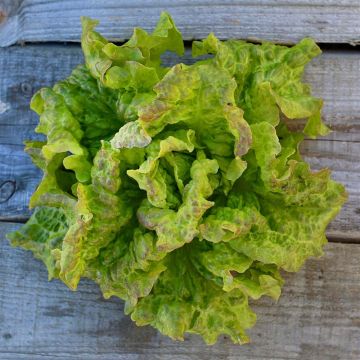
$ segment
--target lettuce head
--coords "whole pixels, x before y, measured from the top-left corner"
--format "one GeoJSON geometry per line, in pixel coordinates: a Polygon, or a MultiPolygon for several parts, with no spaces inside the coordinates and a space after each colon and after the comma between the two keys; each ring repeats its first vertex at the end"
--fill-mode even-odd
{"type": "Polygon", "coordinates": [[[44,135],[44,141],[27,141],[25,150],[44,174],[29,203],[34,212],[26,224],[8,236],[12,244],[29,250],[47,266],[49,279],[58,278],[74,290],[82,277],[89,278],[98,284],[105,298],[116,296],[125,301],[125,311],[138,326],[150,325],[174,339],[183,339],[185,333],[200,334],[207,344],[214,344],[220,334],[228,335],[235,344],[248,342],[246,330],[254,325],[256,316],[249,306],[249,299],[256,300],[265,295],[275,299],[279,298],[283,281],[279,270],[298,271],[308,257],[321,255],[326,239],[324,230],[340,209],[347,197],[343,186],[331,180],[329,170],[312,171],[299,152],[299,146],[305,135],[314,138],[330,131],[321,121],[322,100],[311,95],[310,86],[302,82],[303,67],[321,51],[312,39],[304,39],[291,48],[266,42],[257,45],[237,40],[220,41],[212,33],[204,41],[193,41],[193,56],[201,58],[190,65],[179,63],[169,68],[162,65],[161,56],[167,51],[183,54],[184,47],[181,35],[170,16],[163,12],[155,29],[151,34],[137,27],[130,40],[120,46],[108,41],[95,30],[98,21],[83,17],[81,43],[86,63],[74,69],[70,76],[53,87],[40,89],[32,98],[31,107],[39,116],[39,123],[35,131],[44,135]],[[307,119],[303,130],[297,133],[289,129],[292,119],[307,119]]]}

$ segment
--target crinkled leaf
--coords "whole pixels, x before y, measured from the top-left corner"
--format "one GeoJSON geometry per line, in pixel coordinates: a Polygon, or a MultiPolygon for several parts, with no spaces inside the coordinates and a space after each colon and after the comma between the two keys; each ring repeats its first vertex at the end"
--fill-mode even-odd
{"type": "MultiPolygon", "coordinates": [[[[86,17],[82,17],[82,47],[87,65],[95,78],[99,79],[111,87],[120,88],[125,88],[128,82],[136,81],[135,78],[142,78],[143,81],[148,82],[149,73],[155,71],[152,77],[156,76],[156,71],[160,74],[164,73],[164,69],[160,68],[160,58],[161,54],[168,50],[173,51],[180,55],[184,52],[184,47],[182,37],[169,14],[162,12],[158,23],[153,33],[149,34],[144,30],[140,28],[135,28],[132,36],[129,41],[120,46],[110,43],[93,29],[98,25],[98,21],[86,17]],[[117,78],[115,84],[113,77],[117,78]],[[124,81],[127,77],[128,81],[124,81]]],[[[150,82],[148,85],[149,90],[154,83],[150,82]]]]}
{"type": "Polygon", "coordinates": [[[139,148],[146,147],[151,142],[151,138],[141,127],[137,121],[133,121],[128,123],[121,127],[119,131],[115,135],[112,139],[111,142],[112,147],[117,149],[126,148],[132,148],[136,147],[139,148]]]}
{"type": "Polygon", "coordinates": [[[262,213],[267,220],[262,226],[258,226],[256,230],[234,239],[229,242],[230,246],[251,258],[266,264],[275,264],[283,268],[287,271],[298,271],[308,257],[313,256],[319,256],[323,254],[322,247],[326,243],[325,230],[327,225],[339,211],[346,197],[342,186],[328,179],[326,187],[323,191],[307,197],[307,199],[300,204],[286,204],[286,197],[276,196],[260,200],[262,213]]]}
{"type": "Polygon", "coordinates": [[[19,229],[7,235],[13,246],[20,246],[27,250],[31,250],[35,257],[43,261],[47,268],[49,280],[59,276],[59,270],[56,266],[56,260],[53,255],[52,250],[60,248],[64,237],[68,229],[68,225],[65,213],[61,208],[38,207],[34,212],[28,222],[19,229]]]}
{"type": "Polygon", "coordinates": [[[168,190],[169,183],[166,181],[169,177],[167,173],[161,165],[159,160],[164,157],[173,152],[192,152],[195,147],[195,135],[193,130],[183,131],[185,130],[179,130],[178,132],[163,139],[154,141],[147,149],[148,157],[146,161],[142,164],[139,169],[126,171],[128,175],[139,183],[139,188],[146,191],[148,200],[153,206],[162,208],[167,207],[168,190]]]}
{"type": "Polygon", "coordinates": [[[164,334],[176,339],[182,340],[185,332],[200,334],[209,345],[215,343],[219,335],[224,334],[229,335],[235,343],[249,342],[244,330],[254,325],[256,317],[249,307],[247,297],[237,290],[225,292],[212,281],[202,277],[190,259],[196,261],[196,254],[192,250],[192,243],[171,253],[166,262],[167,270],[161,274],[152,291],[149,295],[141,299],[135,307],[128,308],[132,319],[140,326],[149,324],[157,328],[164,334]]]}
{"type": "Polygon", "coordinates": [[[211,242],[217,243],[220,242],[227,242],[233,239],[248,233],[254,225],[261,226],[264,224],[265,220],[258,210],[251,207],[243,207],[241,210],[228,207],[218,207],[205,218],[203,223],[199,226],[201,237],[211,242]]]}
{"type": "Polygon", "coordinates": [[[251,131],[243,116],[243,112],[235,105],[234,94],[236,83],[225,70],[219,69],[211,64],[207,64],[188,66],[180,64],[173,67],[155,87],[157,97],[153,102],[140,108],[139,113],[139,120],[142,127],[152,136],[162,131],[167,125],[180,123],[194,130],[200,145],[206,146],[213,155],[224,156],[241,156],[246,154],[251,144],[251,131]]]}
{"type": "Polygon", "coordinates": [[[117,296],[127,301],[134,306],[137,302],[138,298],[148,296],[159,276],[166,268],[162,260],[166,253],[157,250],[156,245],[156,239],[153,233],[149,232],[143,232],[138,229],[134,230],[129,227],[121,232],[108,246],[100,251],[99,257],[89,264],[87,271],[87,276],[94,279],[99,285],[105,297],[117,296]]]}
{"type": "Polygon", "coordinates": [[[249,123],[268,122],[274,126],[278,125],[280,118],[279,108],[284,115],[291,119],[300,118],[309,118],[308,124],[305,133],[311,136],[324,135],[327,129],[319,117],[319,113],[322,107],[322,100],[311,96],[309,85],[303,84],[301,80],[305,65],[314,57],[322,53],[312,39],[307,38],[290,48],[267,43],[260,45],[253,45],[240,41],[231,40],[224,42],[219,41],[212,33],[203,42],[193,42],[193,55],[197,56],[209,53],[215,55],[214,61],[219,68],[225,69],[233,76],[237,83],[236,96],[237,103],[245,112],[244,116],[249,123]]]}
{"type": "Polygon", "coordinates": [[[183,202],[177,211],[170,209],[163,209],[154,207],[147,201],[143,202],[137,213],[139,221],[142,225],[150,230],[155,230],[158,237],[156,245],[159,250],[169,252],[193,240],[199,233],[198,224],[206,210],[213,206],[213,202],[206,200],[214,192],[207,175],[217,173],[218,166],[215,160],[202,159],[200,160],[195,160],[191,168],[191,180],[184,189],[183,202]]]}
{"type": "Polygon", "coordinates": [[[121,185],[120,174],[120,158],[119,151],[111,148],[109,144],[103,143],[102,149],[99,150],[94,160],[94,164],[91,170],[92,182],[90,185],[79,184],[77,188],[77,194],[78,200],[76,206],[76,217],[73,222],[64,238],[62,249],[57,255],[60,265],[60,277],[70,288],[76,288],[81,276],[86,271],[86,266],[88,261],[94,258],[99,254],[99,250],[104,247],[115,237],[117,232],[130,220],[133,212],[128,199],[116,195],[121,185]]]}

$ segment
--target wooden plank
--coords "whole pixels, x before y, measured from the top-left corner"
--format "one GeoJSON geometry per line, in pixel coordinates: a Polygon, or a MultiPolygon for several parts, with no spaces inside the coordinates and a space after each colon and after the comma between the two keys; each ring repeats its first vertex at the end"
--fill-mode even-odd
{"type": "MultiPolygon", "coordinates": [[[[0,156],[0,219],[22,221],[30,215],[27,206],[30,197],[41,177],[41,173],[32,165],[30,160],[23,152],[23,140],[36,137],[33,130],[37,122],[37,116],[29,110],[29,103],[32,93],[43,86],[51,86],[54,82],[67,76],[73,67],[83,61],[79,46],[43,45],[17,46],[0,50],[0,153],[4,156],[0,156]]],[[[315,95],[325,98],[324,119],[335,131],[327,137],[316,141],[308,140],[302,145],[302,150],[307,160],[317,169],[325,166],[334,170],[334,178],[346,185],[350,195],[349,201],[340,214],[329,227],[328,236],[352,239],[360,239],[360,191],[359,186],[360,172],[360,58],[356,51],[339,52],[325,51],[323,56],[314,60],[307,69],[305,79],[313,85],[315,95]]],[[[169,54],[164,60],[169,65],[179,60],[169,54]]],[[[190,55],[188,51],[182,61],[191,62],[190,55]]]]}
{"type": "Polygon", "coordinates": [[[23,141],[28,139],[42,138],[33,132],[38,120],[36,114],[29,110],[29,102],[34,92],[44,86],[52,85],[56,81],[66,77],[77,64],[83,62],[81,51],[78,46],[35,46],[33,47],[15,47],[1,50],[0,55],[0,152],[0,209],[0,219],[8,219],[25,220],[29,215],[27,208],[29,197],[41,178],[41,172],[33,166],[29,158],[23,151],[23,141]],[[12,194],[10,181],[15,185],[15,190],[12,194]]]}
{"type": "Polygon", "coordinates": [[[2,12],[2,27],[0,33],[0,46],[6,46],[19,42],[70,41],[80,41],[80,16],[84,15],[99,19],[101,23],[99,30],[110,40],[122,41],[130,37],[134,26],[140,26],[151,32],[161,12],[165,10],[170,12],[186,40],[203,38],[212,31],[221,38],[265,39],[283,43],[292,43],[311,35],[317,42],[328,43],[346,43],[355,44],[359,42],[360,25],[359,21],[360,5],[357,0],[257,0],[253,1],[245,0],[238,1],[230,0],[190,0],[105,0],[101,1],[69,0],[1,0],[0,5],[2,12]]]}
{"type": "Polygon", "coordinates": [[[360,244],[327,244],[324,258],[308,261],[303,269],[297,274],[285,274],[286,283],[281,298],[277,304],[267,298],[256,303],[255,310],[258,315],[258,322],[250,332],[252,343],[242,347],[232,344],[227,338],[220,338],[217,344],[211,347],[205,345],[199,337],[187,336],[183,343],[170,340],[149,327],[138,328],[122,313],[123,303],[117,299],[103,300],[97,286],[88,281],[82,281],[77,292],[72,292],[58,281],[47,282],[46,268],[26,251],[10,248],[3,234],[15,228],[18,224],[0,223],[0,278],[4,280],[0,284],[0,359],[7,359],[114,359],[156,359],[167,360],[174,359],[191,360],[280,359],[360,359],[360,279],[360,244]]]}

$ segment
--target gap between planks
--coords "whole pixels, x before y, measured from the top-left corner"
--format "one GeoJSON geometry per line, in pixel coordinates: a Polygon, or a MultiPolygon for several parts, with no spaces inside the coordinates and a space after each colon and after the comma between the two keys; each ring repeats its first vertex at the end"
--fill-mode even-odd
{"type": "Polygon", "coordinates": [[[162,10],[170,11],[185,40],[202,39],[213,31],[220,39],[235,38],[254,40],[265,39],[280,43],[293,43],[311,35],[317,42],[330,43],[346,43],[354,45],[359,44],[360,28],[359,24],[360,6],[358,0],[268,0],[240,1],[226,0],[222,1],[216,0],[158,0],[154,1],[138,0],[110,0],[96,1],[74,0],[54,0],[50,1],[38,0],[1,0],[0,7],[2,11],[2,25],[0,31],[0,46],[7,46],[18,42],[79,41],[81,32],[80,19],[82,15],[96,18],[101,21],[99,28],[107,39],[121,41],[131,37],[133,27],[140,26],[152,32],[162,10]]]}

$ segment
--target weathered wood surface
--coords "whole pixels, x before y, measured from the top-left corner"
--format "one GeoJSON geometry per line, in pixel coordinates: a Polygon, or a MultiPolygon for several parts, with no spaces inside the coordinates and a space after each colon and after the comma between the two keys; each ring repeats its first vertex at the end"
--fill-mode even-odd
{"type": "MultiPolygon", "coordinates": [[[[30,160],[23,152],[23,140],[37,136],[32,132],[37,122],[37,116],[29,110],[29,102],[33,93],[42,86],[51,86],[54,82],[67,76],[75,66],[83,61],[80,48],[76,45],[67,46],[55,45],[33,45],[24,47],[16,46],[0,50],[0,220],[25,220],[29,215],[27,208],[29,198],[42,174],[32,165],[30,160]]],[[[328,137],[314,141],[308,139],[301,148],[307,160],[317,169],[325,166],[333,169],[334,178],[344,183],[350,195],[349,200],[340,214],[329,227],[328,236],[352,239],[360,239],[360,130],[360,58],[356,51],[339,52],[325,51],[323,55],[312,62],[306,71],[306,80],[313,85],[314,93],[325,98],[324,119],[335,131],[328,137]]],[[[169,55],[165,60],[168,64],[174,63],[175,58],[169,55]]],[[[190,62],[190,56],[188,51],[183,61],[190,62]]]]}
{"type": "Polygon", "coordinates": [[[211,347],[206,346],[199,337],[187,336],[185,342],[175,342],[161,335],[150,327],[138,328],[122,313],[123,305],[118,299],[103,300],[97,286],[88,281],[83,281],[76,292],[72,292],[58,281],[47,282],[47,274],[44,265],[31,257],[31,253],[10,247],[4,237],[5,233],[15,228],[18,224],[0,223],[0,319],[0,359],[14,360],[35,359],[114,359],[121,360],[156,359],[167,360],[178,359],[185,360],[288,359],[347,360],[360,358],[360,309],[359,305],[360,289],[360,244],[328,244],[323,259],[309,260],[299,274],[285,274],[286,282],[282,296],[277,304],[268,299],[260,300],[254,308],[258,315],[258,324],[249,332],[253,343],[242,347],[232,344],[229,339],[220,338],[217,344],[211,347]]]}
{"type": "Polygon", "coordinates": [[[0,50],[0,178],[0,219],[12,218],[18,220],[25,220],[29,214],[27,207],[30,194],[35,188],[41,177],[41,172],[33,166],[29,158],[23,151],[23,143],[25,139],[35,138],[34,129],[38,121],[37,115],[29,109],[29,103],[34,92],[44,86],[50,86],[56,81],[66,77],[76,65],[82,62],[82,55],[78,46],[39,46],[23,47],[19,46],[0,50]],[[14,193],[11,183],[3,183],[9,180],[15,185],[14,193]]]}
{"type": "Polygon", "coordinates": [[[211,31],[221,38],[266,39],[282,43],[291,43],[307,36],[313,36],[317,42],[328,43],[344,43],[357,44],[360,39],[360,4],[358,0],[256,0],[252,1],[246,0],[237,1],[231,0],[197,0],[191,1],[179,0],[54,0],[49,1],[37,0],[0,0],[2,27],[0,31],[0,46],[6,46],[19,42],[58,41],[80,41],[80,15],[95,17],[101,21],[100,29],[108,39],[121,41],[130,37],[134,26],[140,26],[148,30],[152,30],[162,10],[166,10],[170,12],[186,40],[205,37],[211,31]]]}

